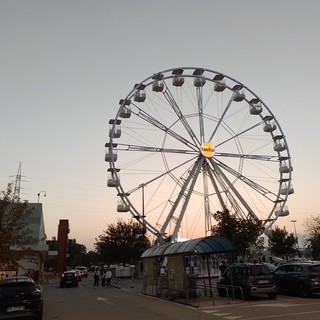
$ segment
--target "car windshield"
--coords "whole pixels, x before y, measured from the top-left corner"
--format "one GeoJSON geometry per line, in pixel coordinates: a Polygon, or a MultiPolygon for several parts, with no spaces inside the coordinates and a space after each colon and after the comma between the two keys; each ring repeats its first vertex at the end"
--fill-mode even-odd
{"type": "Polygon", "coordinates": [[[269,275],[271,274],[271,272],[267,266],[252,266],[250,269],[250,275],[254,276],[269,275]]]}
{"type": "Polygon", "coordinates": [[[27,292],[31,292],[35,291],[36,288],[35,285],[29,282],[10,282],[12,283],[8,283],[2,284],[0,286],[0,295],[4,293],[13,292],[21,292],[19,291],[27,292]]]}

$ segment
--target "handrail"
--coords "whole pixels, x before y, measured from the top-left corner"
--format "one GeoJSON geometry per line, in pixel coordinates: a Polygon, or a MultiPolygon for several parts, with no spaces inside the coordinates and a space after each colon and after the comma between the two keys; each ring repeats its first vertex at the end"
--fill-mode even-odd
{"type": "Polygon", "coordinates": [[[243,290],[241,286],[240,286],[224,285],[217,285],[216,288],[223,289],[227,289],[228,296],[229,298],[229,292],[228,288],[231,288],[232,290],[233,298],[234,300],[234,289],[236,288],[240,289],[242,301],[244,301],[244,297],[243,290]]]}
{"type": "MultiPolygon", "coordinates": [[[[203,288],[205,291],[208,290],[210,291],[212,298],[213,296],[213,290],[211,289],[222,289],[226,291],[227,296],[228,300],[228,304],[230,304],[230,299],[229,290],[227,289],[231,288],[232,290],[232,297],[234,300],[234,289],[239,289],[241,294],[241,298],[243,302],[244,300],[244,296],[242,287],[238,286],[224,285],[209,285],[203,284],[205,285],[197,285],[196,288],[203,288]]],[[[214,297],[213,299],[213,304],[214,302],[214,297]]]]}

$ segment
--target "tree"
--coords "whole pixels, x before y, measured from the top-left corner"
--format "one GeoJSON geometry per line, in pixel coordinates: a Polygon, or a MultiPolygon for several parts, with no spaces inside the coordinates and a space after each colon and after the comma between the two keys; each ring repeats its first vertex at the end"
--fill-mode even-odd
{"type": "Polygon", "coordinates": [[[8,266],[9,265],[17,266],[18,262],[23,258],[32,258],[33,252],[30,247],[37,241],[31,236],[31,232],[26,225],[26,218],[32,213],[32,209],[28,209],[28,201],[21,202],[18,196],[13,193],[12,184],[8,184],[7,189],[0,192],[0,269],[8,266]]]}
{"type": "Polygon", "coordinates": [[[86,251],[86,247],[82,244],[77,243],[76,240],[77,239],[69,239],[68,242],[67,251],[69,255],[69,256],[67,259],[67,264],[68,266],[72,266],[83,265],[85,260],[86,251]]]}
{"type": "Polygon", "coordinates": [[[213,215],[215,220],[217,221],[217,225],[212,227],[212,234],[224,237],[234,243],[238,250],[239,254],[244,254],[248,253],[249,249],[253,246],[258,243],[259,245],[259,237],[263,230],[262,221],[255,219],[251,216],[246,219],[240,219],[235,215],[230,213],[228,209],[224,211],[218,211],[213,215]]]}
{"type": "Polygon", "coordinates": [[[98,256],[97,252],[93,251],[89,251],[86,255],[85,257],[84,264],[86,266],[94,266],[98,265],[99,261],[99,254],[98,256]]]}
{"type": "Polygon", "coordinates": [[[268,235],[268,239],[269,249],[272,254],[276,256],[280,256],[291,255],[295,253],[296,251],[295,247],[296,241],[296,239],[293,233],[289,234],[288,233],[285,228],[281,229],[280,229],[277,225],[273,231],[272,229],[268,235]]]}
{"type": "Polygon", "coordinates": [[[134,264],[135,262],[147,248],[151,245],[149,240],[144,233],[140,234],[134,231],[143,229],[139,223],[130,220],[126,223],[120,218],[117,223],[108,225],[108,229],[102,232],[105,232],[96,239],[95,248],[103,261],[108,264],[115,263],[127,263],[134,264]]]}
{"type": "Polygon", "coordinates": [[[307,244],[307,247],[311,250],[311,254],[314,260],[316,260],[320,259],[320,215],[316,216],[311,216],[310,218],[306,219],[304,224],[308,237],[306,240],[307,244]]]}

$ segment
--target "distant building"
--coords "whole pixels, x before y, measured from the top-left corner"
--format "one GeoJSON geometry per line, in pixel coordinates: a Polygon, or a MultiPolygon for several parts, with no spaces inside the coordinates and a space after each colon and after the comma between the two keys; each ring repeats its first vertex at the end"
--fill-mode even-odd
{"type": "Polygon", "coordinates": [[[32,209],[31,210],[31,214],[26,218],[26,224],[31,233],[31,236],[36,240],[35,244],[30,247],[34,252],[33,259],[24,259],[20,261],[19,265],[18,274],[30,274],[35,276],[36,280],[40,280],[44,270],[44,260],[47,255],[48,251],[48,246],[46,243],[46,238],[44,222],[42,204],[40,203],[28,203],[28,210],[32,209]]]}

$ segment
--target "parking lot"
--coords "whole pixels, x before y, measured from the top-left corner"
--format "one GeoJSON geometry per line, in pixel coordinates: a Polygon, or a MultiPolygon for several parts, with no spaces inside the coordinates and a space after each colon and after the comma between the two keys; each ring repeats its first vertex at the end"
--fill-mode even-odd
{"type": "Polygon", "coordinates": [[[212,306],[202,304],[199,309],[200,311],[211,315],[213,320],[215,319],[236,320],[258,320],[271,319],[275,320],[279,319],[286,320],[301,320],[305,319],[312,320],[318,320],[320,316],[320,296],[316,295],[310,298],[301,298],[292,296],[278,295],[277,299],[273,300],[261,297],[254,297],[249,301],[233,301],[229,304],[219,298],[216,302],[216,305],[212,306]]]}

